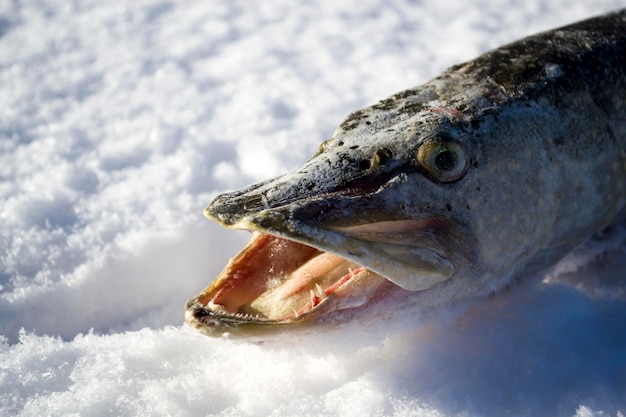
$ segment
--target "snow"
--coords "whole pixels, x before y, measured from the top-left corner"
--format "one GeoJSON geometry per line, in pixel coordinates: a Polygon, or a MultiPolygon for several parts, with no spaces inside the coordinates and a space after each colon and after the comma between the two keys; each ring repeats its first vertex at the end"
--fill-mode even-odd
{"type": "Polygon", "coordinates": [[[203,219],[201,209],[218,193],[277,175],[305,161],[348,113],[402,89],[424,83],[446,67],[523,36],[621,7],[620,1],[504,0],[457,2],[452,0],[312,1],[108,1],[0,0],[0,336],[0,414],[25,416],[60,415],[275,416],[383,416],[621,416],[626,410],[626,285],[626,231],[622,228],[588,242],[547,276],[529,277],[494,296],[427,311],[402,312],[391,318],[370,319],[245,338],[206,338],[181,324],[185,300],[204,288],[248,238],[248,234],[225,230],[203,219]]]}

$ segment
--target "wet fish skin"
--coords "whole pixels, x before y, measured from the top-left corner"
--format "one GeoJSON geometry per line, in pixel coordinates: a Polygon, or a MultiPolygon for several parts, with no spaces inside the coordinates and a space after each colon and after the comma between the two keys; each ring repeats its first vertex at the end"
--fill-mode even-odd
{"type": "Polygon", "coordinates": [[[401,287],[411,290],[429,289],[441,301],[481,294],[506,284],[511,277],[550,266],[587,237],[626,218],[626,9],[519,40],[487,53],[474,60],[454,66],[426,84],[396,94],[369,107],[350,114],[311,160],[289,174],[216,198],[205,210],[206,216],[228,227],[255,230],[281,236],[338,254],[384,276],[401,287]],[[467,158],[461,177],[451,180],[439,177],[420,160],[420,149],[441,144],[456,146],[456,158],[467,158]],[[374,224],[412,225],[409,230],[390,233],[368,226],[374,224]]]}

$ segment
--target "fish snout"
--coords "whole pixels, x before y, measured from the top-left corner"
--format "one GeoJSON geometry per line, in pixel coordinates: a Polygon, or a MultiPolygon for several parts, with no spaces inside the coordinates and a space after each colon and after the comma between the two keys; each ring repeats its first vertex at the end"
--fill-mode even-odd
{"type": "Polygon", "coordinates": [[[203,214],[208,218],[226,226],[232,226],[238,222],[246,215],[251,212],[256,212],[263,209],[265,203],[265,199],[263,193],[258,191],[264,184],[260,183],[247,188],[222,194],[214,198],[204,210],[203,214]]]}
{"type": "Polygon", "coordinates": [[[205,216],[226,226],[233,227],[243,220],[264,218],[266,212],[272,212],[274,216],[283,211],[285,220],[296,211],[305,218],[315,217],[315,212],[324,211],[324,206],[332,206],[335,200],[354,204],[354,199],[364,197],[374,192],[390,179],[390,173],[382,169],[390,157],[390,151],[385,149],[374,152],[372,157],[349,158],[345,157],[332,160],[326,155],[315,157],[298,170],[242,189],[222,194],[214,198],[204,210],[205,216]]]}

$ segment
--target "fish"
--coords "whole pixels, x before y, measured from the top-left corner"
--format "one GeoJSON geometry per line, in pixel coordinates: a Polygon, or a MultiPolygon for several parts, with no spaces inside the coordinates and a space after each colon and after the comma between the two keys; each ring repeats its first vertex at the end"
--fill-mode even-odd
{"type": "Polygon", "coordinates": [[[398,93],[348,115],[312,158],[290,173],[215,197],[203,214],[225,227],[253,232],[250,242],[228,262],[214,282],[186,303],[185,322],[206,335],[254,331],[344,317],[346,311],[362,313],[375,304],[391,311],[404,304],[396,300],[409,300],[424,308],[490,294],[509,285],[515,278],[547,269],[593,234],[626,221],[626,8],[525,38],[493,50],[467,62],[455,65],[425,84],[398,93]]]}

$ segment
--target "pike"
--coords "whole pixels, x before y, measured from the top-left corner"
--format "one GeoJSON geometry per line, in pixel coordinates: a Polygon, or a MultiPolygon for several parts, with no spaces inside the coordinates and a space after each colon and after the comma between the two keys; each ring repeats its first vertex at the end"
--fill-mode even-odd
{"type": "Polygon", "coordinates": [[[206,334],[283,324],[308,322],[344,309],[360,309],[375,304],[412,296],[419,305],[430,306],[486,294],[501,288],[516,277],[549,267],[591,235],[626,219],[626,9],[519,40],[449,69],[423,86],[406,90],[349,115],[309,161],[291,173],[214,198],[203,214],[226,227],[253,231],[252,240],[226,267],[209,287],[188,301],[185,313],[187,323],[206,334]]]}

